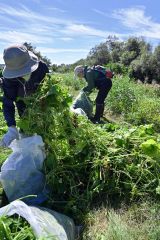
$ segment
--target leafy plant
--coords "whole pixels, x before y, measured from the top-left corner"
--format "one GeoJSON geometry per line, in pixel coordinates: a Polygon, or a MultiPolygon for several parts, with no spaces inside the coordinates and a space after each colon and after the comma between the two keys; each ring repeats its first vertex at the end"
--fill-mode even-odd
{"type": "Polygon", "coordinates": [[[51,207],[72,216],[77,221],[82,220],[88,210],[95,201],[101,202],[103,198],[107,198],[111,199],[124,197],[130,201],[138,197],[150,195],[158,197],[158,191],[156,190],[159,185],[159,175],[160,163],[155,156],[149,156],[142,151],[140,145],[151,138],[159,144],[159,135],[155,133],[151,125],[135,127],[114,125],[107,127],[99,125],[99,126],[94,125],[84,117],[72,114],[69,110],[69,106],[71,99],[66,89],[61,87],[60,79],[51,76],[47,76],[35,95],[26,99],[27,111],[23,119],[19,122],[19,126],[27,133],[32,135],[36,133],[42,136],[44,141],[47,155],[44,167],[50,191],[49,199],[49,203],[51,207]]]}
{"type": "Polygon", "coordinates": [[[36,238],[31,227],[27,221],[21,217],[20,217],[16,215],[11,217],[5,216],[1,216],[0,219],[0,239],[7,240],[36,240],[36,238]]]}

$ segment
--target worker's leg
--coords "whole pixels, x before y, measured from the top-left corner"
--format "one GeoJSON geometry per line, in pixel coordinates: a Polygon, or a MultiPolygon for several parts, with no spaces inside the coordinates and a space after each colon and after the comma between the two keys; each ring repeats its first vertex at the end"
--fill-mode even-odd
{"type": "Polygon", "coordinates": [[[101,85],[99,86],[99,90],[96,100],[96,107],[94,119],[96,121],[100,121],[100,119],[103,115],[104,111],[104,102],[112,86],[112,81],[110,79],[106,79],[106,81],[103,81],[101,85]]]}
{"type": "Polygon", "coordinates": [[[17,102],[16,100],[16,105],[18,112],[18,113],[21,118],[23,116],[26,109],[26,105],[23,100],[18,100],[17,102]]]}
{"type": "Polygon", "coordinates": [[[95,122],[99,122],[101,117],[103,114],[104,108],[104,104],[97,104],[96,102],[96,108],[95,112],[94,119],[95,122]]]}

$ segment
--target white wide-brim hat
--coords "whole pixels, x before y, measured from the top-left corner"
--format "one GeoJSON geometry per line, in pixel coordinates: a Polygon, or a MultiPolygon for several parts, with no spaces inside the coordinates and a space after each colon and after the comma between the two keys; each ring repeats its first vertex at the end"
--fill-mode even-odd
{"type": "Polygon", "coordinates": [[[78,78],[78,74],[81,73],[85,72],[84,71],[84,66],[82,65],[78,65],[80,66],[76,66],[74,70],[74,79],[77,79],[78,78]]]}
{"type": "Polygon", "coordinates": [[[33,72],[38,68],[39,62],[38,58],[35,54],[30,51],[28,51],[26,47],[23,45],[12,45],[4,50],[3,58],[5,63],[5,66],[2,72],[3,77],[8,78],[12,78],[21,77],[25,75],[29,74],[33,72]]]}

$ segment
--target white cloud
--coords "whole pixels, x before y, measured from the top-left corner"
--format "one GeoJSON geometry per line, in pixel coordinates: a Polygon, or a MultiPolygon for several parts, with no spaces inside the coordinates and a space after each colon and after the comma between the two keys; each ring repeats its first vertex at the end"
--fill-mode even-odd
{"type": "Polygon", "coordinates": [[[73,40],[73,37],[77,38],[79,36],[85,38],[89,36],[106,39],[107,35],[117,35],[117,33],[108,31],[104,31],[82,24],[78,24],[73,21],[67,20],[62,18],[49,17],[31,10],[25,6],[21,4],[19,8],[15,8],[4,4],[0,4],[0,16],[5,14],[8,19],[13,18],[15,22],[17,19],[17,32],[9,31],[10,29],[9,27],[5,29],[7,31],[0,31],[1,39],[8,41],[13,42],[19,41],[21,38],[21,41],[27,41],[31,42],[35,44],[45,42],[46,44],[51,42],[53,39],[58,38],[64,41],[68,41],[73,40]],[[9,33],[10,38],[7,37],[7,33],[9,33]],[[19,22],[23,23],[19,27],[19,22]]]}
{"type": "Polygon", "coordinates": [[[133,35],[148,37],[154,39],[160,39],[160,23],[158,23],[154,22],[150,16],[146,16],[145,13],[145,7],[141,6],[135,8],[121,9],[114,11],[112,17],[119,20],[124,26],[129,28],[132,32],[133,35]]]}
{"type": "Polygon", "coordinates": [[[72,41],[73,39],[74,38],[66,37],[62,37],[58,39],[62,40],[68,42],[68,41],[72,41]]]}
{"type": "Polygon", "coordinates": [[[133,8],[123,9],[115,10],[113,13],[113,17],[120,20],[123,25],[129,27],[136,28],[134,29],[146,27],[148,26],[151,26],[152,22],[151,21],[151,17],[146,17],[145,14],[145,8],[143,7],[136,7],[138,8],[133,8]]]}
{"type": "MultiPolygon", "coordinates": [[[[117,34],[112,32],[102,31],[98,29],[89,27],[89,26],[83,24],[79,24],[75,23],[72,21],[61,18],[49,17],[31,10],[21,4],[19,8],[15,8],[4,4],[0,4],[0,16],[6,15],[6,18],[10,19],[13,18],[14,20],[17,19],[18,30],[17,31],[17,37],[13,36],[10,38],[16,39],[14,40],[25,37],[25,33],[27,38],[26,42],[29,37],[29,33],[31,37],[29,40],[35,43],[40,42],[44,39],[46,43],[55,37],[55,36],[67,41],[68,40],[72,40],[73,36],[77,37],[78,36],[85,37],[90,36],[101,37],[106,38],[108,35],[117,34]],[[19,27],[19,22],[23,23],[19,27]]],[[[6,36],[5,32],[1,31],[0,30],[0,35],[2,35],[6,36]]],[[[10,30],[10,28],[6,26],[6,30],[10,30]]]]}
{"type": "Polygon", "coordinates": [[[90,48],[99,43],[106,40],[109,35],[116,36],[120,39],[125,39],[132,35],[137,36],[143,36],[151,39],[160,39],[160,23],[156,23],[150,16],[146,16],[145,8],[142,6],[131,8],[115,10],[111,16],[107,13],[97,9],[91,9],[96,13],[107,17],[111,17],[119,21],[118,28],[118,32],[102,30],[100,28],[92,27],[88,24],[84,24],[84,22],[79,22],[75,20],[65,19],[63,12],[65,10],[53,7],[49,11],[59,12],[58,17],[54,17],[53,14],[49,16],[48,12],[46,10],[48,6],[44,6],[44,10],[41,14],[35,10],[31,10],[24,5],[20,3],[17,8],[10,5],[0,3],[0,46],[4,48],[4,43],[10,44],[15,43],[30,42],[36,46],[39,51],[52,59],[56,54],[58,58],[65,55],[65,60],[76,56],[76,60],[80,56],[87,54],[91,50],[84,46],[92,45],[90,48]],[[69,46],[69,42],[73,42],[73,46],[79,45],[73,48],[69,46]],[[121,31],[122,26],[125,27],[125,34],[121,31]],[[47,48],[40,48],[40,46],[47,46],[47,48]],[[64,53],[62,55],[58,57],[58,53],[64,53]]]}
{"type": "Polygon", "coordinates": [[[95,28],[90,27],[82,24],[74,24],[74,23],[69,25],[63,30],[62,31],[63,33],[67,33],[71,35],[75,35],[86,36],[86,37],[88,36],[92,36],[105,38],[109,35],[116,35],[114,34],[118,35],[114,32],[112,32],[99,30],[95,28]]]}
{"type": "Polygon", "coordinates": [[[38,20],[43,23],[61,24],[65,24],[70,23],[72,22],[65,19],[64,21],[62,18],[58,18],[45,16],[34,11],[33,11],[25,6],[21,4],[19,8],[15,8],[7,5],[5,4],[0,4],[0,14],[5,14],[9,16],[15,17],[19,17],[23,19],[25,19],[30,22],[34,22],[38,20]]]}
{"type": "Polygon", "coordinates": [[[101,11],[97,9],[92,9],[93,12],[94,10],[94,12],[104,16],[107,17],[108,15],[108,13],[101,11]]]}
{"type": "Polygon", "coordinates": [[[46,7],[47,10],[58,12],[63,13],[68,12],[65,10],[54,7],[46,7]]]}
{"type": "Polygon", "coordinates": [[[43,35],[39,36],[41,35],[36,35],[33,33],[25,33],[18,31],[3,31],[3,35],[2,32],[1,32],[0,36],[0,40],[8,42],[10,44],[15,43],[30,42],[32,40],[33,43],[41,43],[48,42],[52,42],[54,41],[50,38],[46,36],[43,35]]]}
{"type": "Polygon", "coordinates": [[[36,48],[43,53],[64,53],[64,52],[71,53],[80,53],[78,52],[88,53],[89,50],[88,49],[84,49],[76,48],[75,49],[71,48],[65,48],[67,49],[63,48],[52,48],[38,47],[40,48],[36,48]]]}
{"type": "Polygon", "coordinates": [[[89,53],[89,49],[73,48],[50,48],[40,47],[36,49],[41,52],[44,55],[49,57],[50,60],[51,58],[52,63],[58,64],[62,64],[62,63],[66,64],[70,64],[75,62],[82,58],[86,58],[87,54],[89,53]]]}
{"type": "MultiPolygon", "coordinates": [[[[160,23],[156,23],[155,20],[154,22],[151,16],[146,16],[145,9],[145,7],[143,6],[137,6],[135,7],[122,9],[114,10],[111,16],[112,16],[112,18],[119,20],[119,25],[121,30],[121,26],[127,27],[129,29],[129,33],[127,34],[108,33],[108,35],[115,35],[119,37],[126,38],[127,36],[127,38],[132,35],[137,36],[143,36],[147,38],[154,39],[160,39],[160,23]]],[[[109,17],[109,15],[104,12],[97,9],[91,9],[98,14],[102,15],[106,17],[109,17]]]]}

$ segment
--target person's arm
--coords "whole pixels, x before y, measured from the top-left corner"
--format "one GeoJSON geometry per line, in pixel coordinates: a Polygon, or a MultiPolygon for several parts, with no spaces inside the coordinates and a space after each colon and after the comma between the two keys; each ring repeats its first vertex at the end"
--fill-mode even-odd
{"type": "Polygon", "coordinates": [[[19,139],[19,133],[17,127],[16,129],[15,112],[15,106],[14,102],[15,102],[17,96],[18,82],[13,80],[5,79],[3,82],[3,96],[2,100],[3,108],[3,112],[4,118],[8,127],[8,131],[3,136],[1,140],[0,141],[0,147],[8,147],[13,140],[15,139],[19,139]]]}
{"type": "Polygon", "coordinates": [[[3,97],[3,111],[4,117],[6,121],[8,128],[8,129],[7,133],[3,135],[2,139],[0,141],[0,147],[8,147],[13,140],[15,139],[19,139],[19,133],[16,127],[15,114],[15,107],[13,101],[4,96],[3,97]]]}
{"type": "Polygon", "coordinates": [[[3,114],[6,121],[8,127],[12,126],[16,126],[15,115],[15,107],[14,102],[10,99],[6,98],[8,97],[3,96],[2,102],[3,104],[3,114]]]}
{"type": "Polygon", "coordinates": [[[27,91],[27,95],[29,95],[35,92],[39,85],[43,80],[47,72],[48,74],[49,72],[49,70],[47,66],[44,62],[40,61],[39,64],[38,69],[33,72],[32,73],[30,78],[29,81],[26,82],[25,85],[27,91]]]}
{"type": "Polygon", "coordinates": [[[94,72],[93,71],[89,71],[86,73],[86,77],[85,78],[87,82],[87,86],[83,88],[83,91],[89,93],[90,94],[95,87],[95,86],[94,72]]]}
{"type": "Polygon", "coordinates": [[[2,106],[4,118],[8,127],[12,126],[16,126],[15,115],[15,106],[14,102],[16,101],[17,97],[18,90],[19,86],[19,81],[16,79],[9,79],[3,78],[3,82],[2,86],[3,92],[2,102],[2,106]]]}

